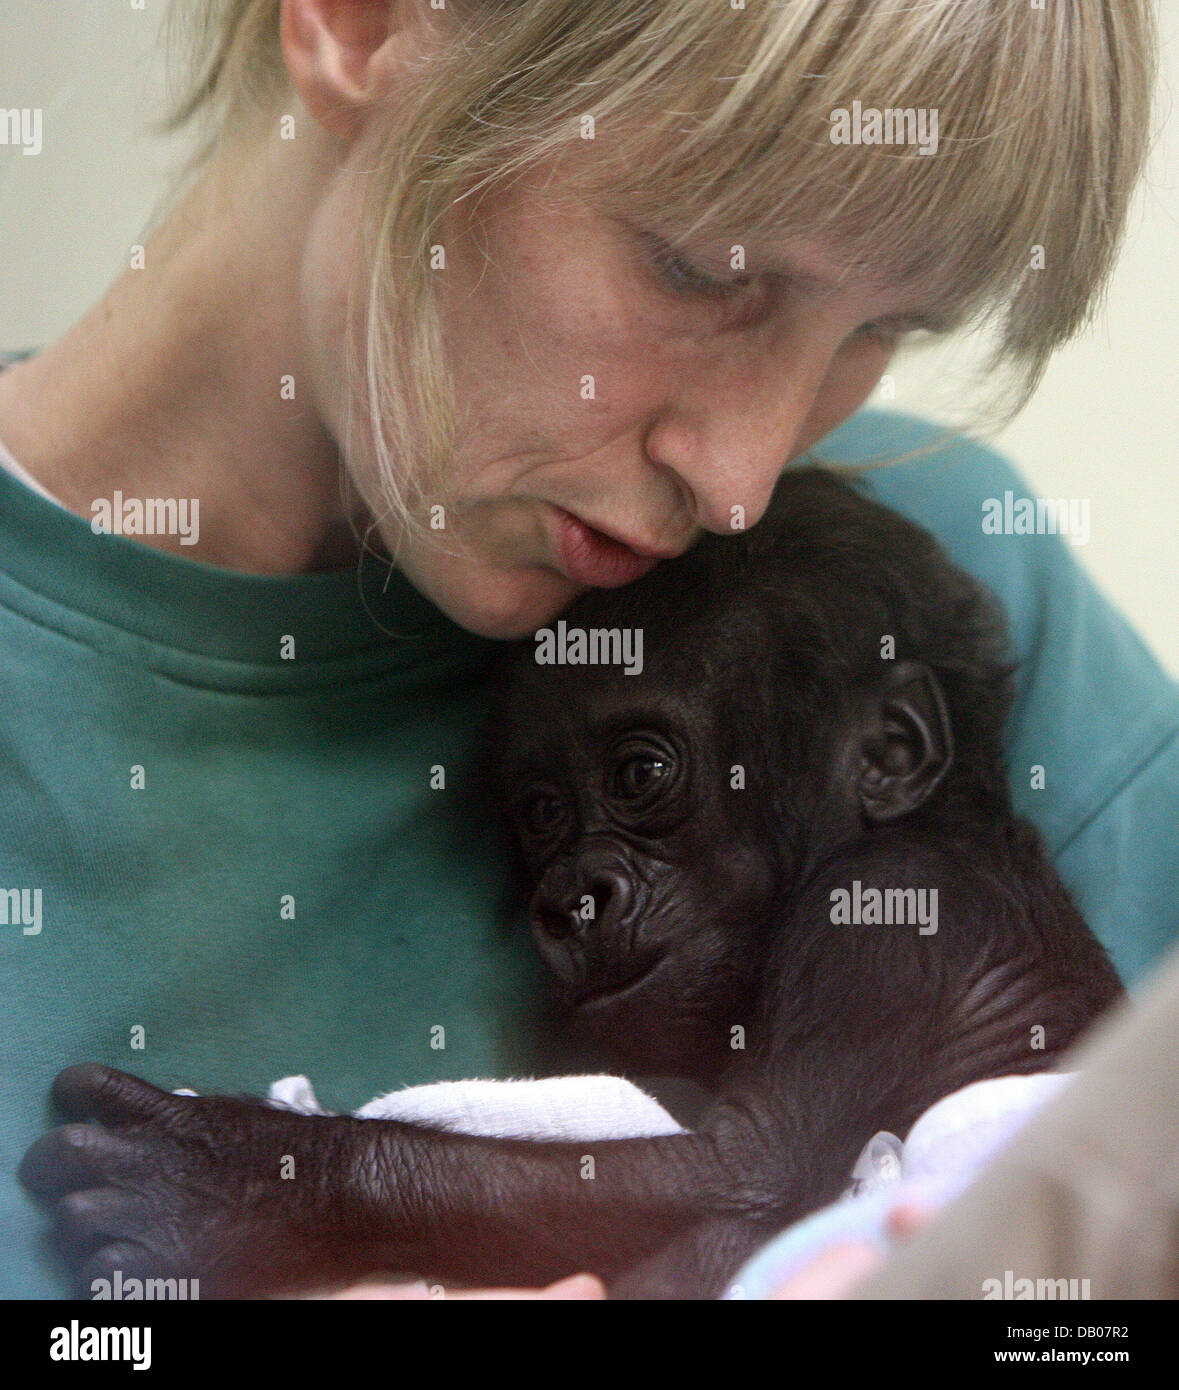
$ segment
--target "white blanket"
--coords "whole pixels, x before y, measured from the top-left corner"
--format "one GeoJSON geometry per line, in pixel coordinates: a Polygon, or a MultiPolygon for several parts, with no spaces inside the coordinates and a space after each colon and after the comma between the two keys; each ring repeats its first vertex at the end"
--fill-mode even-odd
{"type": "MultiPolygon", "coordinates": [[[[392,1091],[375,1098],[353,1113],[360,1118],[398,1120],[444,1130],[496,1138],[583,1141],[633,1137],[656,1137],[686,1132],[654,1098],[623,1078],[603,1073],[522,1080],[470,1080],[434,1083],[392,1091]]],[[[268,1093],[271,1103],[306,1114],[323,1114],[308,1077],[290,1076],[272,1084],[268,1093]]]]}
{"type": "Polygon", "coordinates": [[[766,1298],[824,1250],[843,1242],[865,1242],[886,1255],[894,1245],[888,1221],[898,1207],[908,1204],[935,1211],[956,1197],[1043,1106],[1071,1081],[1075,1073],[1042,1073],[986,1079],[959,1089],[926,1110],[910,1130],[906,1142],[884,1131],[870,1139],[854,1168],[851,1185],[841,1199],[791,1226],[762,1248],[737,1275],[726,1298],[766,1298]]]}
{"type": "MultiPolygon", "coordinates": [[[[1070,1073],[994,1078],[964,1087],[931,1106],[912,1127],[906,1142],[884,1131],[867,1142],[849,1177],[851,1183],[841,1200],[801,1221],[768,1244],[739,1274],[726,1297],[763,1297],[825,1247],[840,1240],[861,1239],[887,1247],[886,1222],[891,1209],[909,1198],[936,1208],[955,1196],[1028,1119],[1072,1078],[1070,1073]]],[[[688,1132],[653,1097],[623,1078],[604,1073],[535,1079],[456,1081],[405,1088],[378,1096],[353,1113],[361,1119],[392,1119],[448,1131],[494,1138],[572,1142],[675,1135],[688,1132]]],[[[267,1096],[272,1105],[306,1114],[324,1114],[308,1078],[299,1074],[274,1082],[267,1096]]]]}

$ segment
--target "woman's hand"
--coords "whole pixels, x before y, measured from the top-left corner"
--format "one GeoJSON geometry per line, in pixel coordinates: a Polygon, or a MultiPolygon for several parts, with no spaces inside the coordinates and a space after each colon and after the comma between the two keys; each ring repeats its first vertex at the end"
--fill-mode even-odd
{"type": "MultiPolygon", "coordinates": [[[[771,1292],[768,1297],[775,1300],[822,1300],[847,1298],[860,1283],[876,1272],[884,1263],[885,1257],[874,1245],[860,1241],[840,1241],[822,1250],[804,1266],[771,1292]]],[[[912,1203],[896,1206],[889,1214],[886,1224],[887,1232],[894,1241],[906,1240],[927,1224],[934,1214],[932,1209],[912,1203]]]]}

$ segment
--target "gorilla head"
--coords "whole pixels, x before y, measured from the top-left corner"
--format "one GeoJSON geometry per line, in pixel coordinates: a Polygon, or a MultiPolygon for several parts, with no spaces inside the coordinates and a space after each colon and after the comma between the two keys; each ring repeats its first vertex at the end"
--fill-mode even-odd
{"type": "Polygon", "coordinates": [[[1011,692],[1002,618],[989,596],[950,563],[928,534],[820,469],[787,472],[766,520],[748,535],[709,537],[627,589],[591,592],[566,612],[554,635],[572,661],[539,665],[540,641],[515,655],[495,737],[499,788],[527,878],[532,934],[552,977],[566,1029],[616,1063],[707,1077],[725,1062],[732,1027],[747,1020],[773,932],[789,919],[791,898],[816,867],[855,846],[893,844],[901,821],[916,831],[970,825],[1010,814],[1000,748],[1011,692]],[[616,660],[626,633],[641,633],[642,670],[616,660]]]}

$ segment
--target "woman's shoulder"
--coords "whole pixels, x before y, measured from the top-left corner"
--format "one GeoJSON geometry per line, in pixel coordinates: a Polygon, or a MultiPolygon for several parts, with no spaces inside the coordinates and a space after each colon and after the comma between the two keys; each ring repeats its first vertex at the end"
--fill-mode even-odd
{"type": "Polygon", "coordinates": [[[982,503],[1012,487],[1027,490],[1028,485],[1013,462],[998,449],[949,426],[905,413],[863,408],[812,448],[810,457],[833,468],[854,470],[861,485],[878,499],[910,516],[937,533],[941,523],[963,528],[970,535],[984,536],[982,503]]]}
{"type": "Polygon", "coordinates": [[[1048,627],[1083,624],[1087,631],[1116,630],[1125,640],[1125,659],[1135,665],[1142,678],[1174,690],[1175,686],[1092,578],[1083,562],[1091,531],[1091,498],[1081,496],[1041,497],[1012,460],[990,445],[916,416],[864,409],[826,437],[810,453],[815,461],[853,472],[857,486],[874,499],[897,510],[935,535],[953,560],[990,588],[1006,607],[1015,649],[1022,661],[1041,653],[1048,627]]]}
{"type": "MultiPolygon", "coordinates": [[[[1025,660],[1041,643],[1047,607],[1058,610],[1067,591],[1073,605],[1090,606],[1102,597],[1076,558],[1082,537],[1064,535],[1059,526],[1052,532],[1022,529],[1017,530],[1014,513],[1018,503],[1030,503],[1034,528],[1036,494],[1011,460],[994,447],[935,422],[900,413],[862,409],[811,450],[814,460],[853,473],[858,487],[874,499],[896,510],[937,536],[952,560],[991,589],[1006,607],[1016,651],[1025,660]]],[[[1066,529],[1073,519],[1066,505],[1060,512],[1066,529]]]]}

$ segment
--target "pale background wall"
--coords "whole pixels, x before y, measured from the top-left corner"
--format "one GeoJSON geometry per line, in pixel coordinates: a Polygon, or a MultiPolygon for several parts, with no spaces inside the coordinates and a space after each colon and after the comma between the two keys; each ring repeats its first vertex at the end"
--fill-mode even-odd
{"type": "MultiPolygon", "coordinates": [[[[1158,142],[1105,310],[1091,330],[1059,353],[1034,402],[997,440],[1043,494],[1091,498],[1093,540],[1077,553],[1173,672],[1179,674],[1179,114],[1179,3],[1162,0],[1164,43],[1158,142]]],[[[34,159],[0,145],[0,348],[39,346],[59,335],[108,284],[140,237],[168,166],[169,147],[144,132],[163,78],[154,40],[165,0],[0,0],[0,107],[44,107],[45,149],[34,159]]],[[[896,406],[919,413],[944,416],[948,400],[946,357],[941,348],[897,369],[896,406]]]]}

